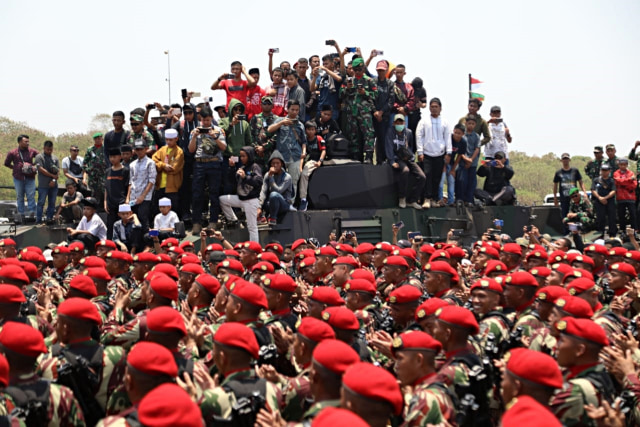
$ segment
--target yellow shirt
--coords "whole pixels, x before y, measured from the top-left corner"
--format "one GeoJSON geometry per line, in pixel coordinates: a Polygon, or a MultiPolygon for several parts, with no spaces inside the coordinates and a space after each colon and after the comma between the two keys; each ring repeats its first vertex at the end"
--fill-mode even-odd
{"type": "MultiPolygon", "coordinates": [[[[171,156],[171,152],[174,150],[171,148],[167,148],[167,153],[163,162],[170,165],[173,161],[173,157],[171,156]]],[[[159,188],[163,189],[166,188],[167,179],[167,175],[164,171],[161,173],[160,184],[159,188]]]]}

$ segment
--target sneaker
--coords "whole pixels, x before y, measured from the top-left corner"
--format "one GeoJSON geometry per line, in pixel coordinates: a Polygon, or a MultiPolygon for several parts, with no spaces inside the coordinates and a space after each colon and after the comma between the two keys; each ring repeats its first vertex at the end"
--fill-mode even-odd
{"type": "Polygon", "coordinates": [[[301,199],[300,204],[298,210],[298,211],[303,212],[307,211],[308,205],[308,201],[305,199],[301,199]]]}
{"type": "Polygon", "coordinates": [[[424,209],[428,209],[431,208],[431,201],[430,199],[426,199],[422,205],[423,210],[424,209]]]}
{"type": "Polygon", "coordinates": [[[408,204],[408,206],[417,210],[422,210],[422,206],[418,203],[416,202],[411,202],[413,203],[408,204]]]}
{"type": "Polygon", "coordinates": [[[260,215],[262,216],[258,217],[257,222],[259,224],[267,224],[267,220],[265,216],[264,215],[260,215]]]}
{"type": "Polygon", "coordinates": [[[403,198],[399,198],[399,202],[398,204],[399,208],[406,208],[407,204],[406,203],[406,198],[402,197],[403,198]]]}
{"type": "Polygon", "coordinates": [[[192,231],[192,235],[199,235],[202,230],[202,225],[199,223],[195,223],[197,224],[193,224],[192,231]]]}
{"type": "Polygon", "coordinates": [[[277,220],[274,218],[269,218],[268,220],[268,224],[269,226],[273,226],[277,225],[277,220]]]}
{"type": "Polygon", "coordinates": [[[290,205],[289,207],[289,211],[293,211],[294,212],[298,210],[294,207],[296,206],[290,205]]]}

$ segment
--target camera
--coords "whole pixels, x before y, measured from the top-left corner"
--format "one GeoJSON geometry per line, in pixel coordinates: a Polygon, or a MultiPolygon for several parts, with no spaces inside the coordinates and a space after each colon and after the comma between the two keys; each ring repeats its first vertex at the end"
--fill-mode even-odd
{"type": "Polygon", "coordinates": [[[155,105],[153,104],[148,104],[145,106],[147,110],[150,110],[155,108],[155,105]]]}
{"type": "Polygon", "coordinates": [[[240,120],[242,120],[247,121],[248,119],[246,114],[239,114],[238,116],[237,114],[237,119],[240,120]]]}
{"type": "Polygon", "coordinates": [[[346,231],[345,234],[345,238],[349,240],[353,239],[355,236],[355,232],[351,231],[346,231]]]}
{"type": "Polygon", "coordinates": [[[199,132],[202,134],[208,134],[210,129],[212,128],[208,128],[198,127],[199,132]]]}
{"type": "Polygon", "coordinates": [[[376,55],[384,55],[384,51],[382,50],[375,50],[376,55]]]}
{"type": "Polygon", "coordinates": [[[347,84],[351,84],[352,85],[353,83],[353,79],[354,81],[353,77],[348,77],[347,80],[347,84]]]}
{"type": "Polygon", "coordinates": [[[279,53],[279,48],[271,48],[270,50],[269,48],[269,53],[279,53]]]}
{"type": "Polygon", "coordinates": [[[356,85],[357,89],[361,89],[365,86],[361,83],[359,83],[356,85]]]}
{"type": "Polygon", "coordinates": [[[452,235],[455,237],[459,237],[462,236],[464,230],[462,229],[453,229],[452,231],[452,235]]]}
{"type": "Polygon", "coordinates": [[[207,236],[210,237],[214,235],[215,232],[216,231],[210,228],[208,228],[204,230],[207,236]]]}
{"type": "Polygon", "coordinates": [[[231,73],[230,72],[227,76],[227,79],[233,79],[231,80],[235,79],[235,74],[231,73]]]}

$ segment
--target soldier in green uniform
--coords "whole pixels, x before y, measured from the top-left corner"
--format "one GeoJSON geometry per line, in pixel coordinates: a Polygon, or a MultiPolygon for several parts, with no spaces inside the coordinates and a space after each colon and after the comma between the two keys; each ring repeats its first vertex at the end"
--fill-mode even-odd
{"type": "Polygon", "coordinates": [[[103,145],[103,134],[99,132],[93,135],[94,145],[88,148],[84,157],[83,168],[84,173],[83,184],[91,190],[91,196],[98,201],[97,206],[101,211],[104,205],[104,190],[106,182],[106,174],[108,167],[108,162],[105,156],[103,145]]]}
{"type": "Polygon", "coordinates": [[[354,77],[349,77],[344,81],[340,90],[340,94],[346,113],[346,135],[350,141],[349,150],[353,159],[361,161],[363,152],[365,163],[372,164],[375,138],[375,133],[372,119],[372,115],[375,110],[375,99],[377,95],[377,88],[375,80],[364,74],[364,60],[361,58],[357,58],[351,63],[354,73],[354,77]]]}
{"type": "Polygon", "coordinates": [[[444,261],[434,261],[428,263],[423,267],[424,275],[423,283],[426,290],[431,297],[439,298],[445,300],[451,304],[463,306],[463,302],[456,296],[454,291],[451,287],[453,278],[458,274],[449,263],[444,261]]]}
{"type": "Polygon", "coordinates": [[[53,345],[50,351],[39,363],[39,368],[42,378],[52,380],[70,387],[74,384],[77,389],[71,388],[84,411],[87,422],[92,425],[101,418],[100,414],[104,414],[107,402],[114,390],[123,380],[125,365],[125,353],[123,347],[113,346],[104,347],[91,337],[92,329],[100,325],[102,321],[97,308],[88,300],[80,298],[70,298],[59,304],[56,331],[59,344],[53,345]],[[80,360],[87,362],[90,369],[77,369],[80,360]],[[75,370],[63,369],[66,364],[70,364],[75,370]],[[91,391],[94,395],[84,395],[87,390],[91,391]],[[72,376],[74,381],[69,381],[72,376]]]}
{"type": "Polygon", "coordinates": [[[522,271],[518,271],[509,275],[503,283],[504,291],[505,307],[514,309],[513,331],[522,326],[522,336],[527,337],[531,337],[533,331],[544,326],[533,306],[535,299],[535,294],[538,288],[538,283],[534,277],[530,273],[522,271]]]}
{"type": "Polygon", "coordinates": [[[588,231],[593,227],[594,221],[593,207],[589,201],[581,196],[579,189],[574,187],[569,192],[570,201],[568,214],[563,220],[563,224],[574,223],[580,224],[581,230],[588,231]]]}
{"type": "Polygon", "coordinates": [[[374,328],[378,322],[377,320],[380,316],[380,305],[375,301],[376,291],[376,287],[373,283],[365,279],[350,279],[345,286],[346,293],[345,298],[346,307],[354,312],[360,324],[360,328],[368,331],[374,328]]]}
{"type": "MultiPolygon", "coordinates": [[[[592,183],[591,188],[592,192],[594,189],[593,181],[600,176],[600,168],[603,162],[603,146],[594,146],[594,159],[590,161],[585,165],[584,170],[586,174],[591,180],[592,183]]],[[[631,154],[635,154],[635,147],[630,154],[629,158],[632,160],[636,160],[631,157],[631,154]]]]}
{"type": "Polygon", "coordinates": [[[151,153],[151,154],[157,150],[154,139],[152,135],[149,131],[145,129],[144,124],[144,120],[143,116],[137,114],[133,114],[130,118],[130,123],[132,130],[128,142],[128,144],[135,147],[135,141],[139,140],[143,140],[145,142],[145,146],[147,146],[147,153],[151,153]]]}
{"type": "Polygon", "coordinates": [[[484,352],[490,333],[495,337],[495,345],[500,346],[504,341],[508,340],[510,332],[510,325],[506,316],[499,308],[503,290],[501,285],[493,279],[489,278],[482,278],[474,283],[470,288],[470,299],[474,313],[477,317],[479,321],[479,332],[476,336],[475,342],[480,352],[484,352]]]}
{"type": "Polygon", "coordinates": [[[277,117],[272,113],[273,105],[273,99],[269,96],[264,96],[261,101],[262,112],[251,118],[250,127],[253,143],[256,150],[256,162],[262,166],[264,173],[267,169],[266,164],[272,153],[275,147],[275,135],[270,136],[267,132],[267,128],[274,123],[277,117]]]}

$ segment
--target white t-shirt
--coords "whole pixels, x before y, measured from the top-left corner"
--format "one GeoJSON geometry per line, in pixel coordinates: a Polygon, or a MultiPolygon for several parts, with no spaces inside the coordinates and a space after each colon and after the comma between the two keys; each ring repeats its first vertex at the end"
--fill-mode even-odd
{"type": "Polygon", "coordinates": [[[83,216],[80,222],[77,227],[77,230],[88,231],[92,234],[97,237],[101,240],[106,240],[106,235],[107,229],[104,223],[96,212],[94,214],[88,222],[86,216],[83,216]]]}
{"type": "Polygon", "coordinates": [[[154,229],[166,229],[170,228],[173,229],[176,223],[180,221],[177,215],[174,211],[170,211],[166,216],[161,213],[155,216],[154,223],[154,229]]]}
{"type": "MultiPolygon", "coordinates": [[[[71,160],[70,156],[68,156],[62,159],[62,167],[63,169],[67,169],[70,175],[71,175],[75,178],[82,179],[83,177],[83,173],[78,174],[74,174],[70,169],[70,164],[71,160]]],[[[83,167],[83,157],[77,156],[74,162],[75,163],[81,168],[83,167]]]]}

